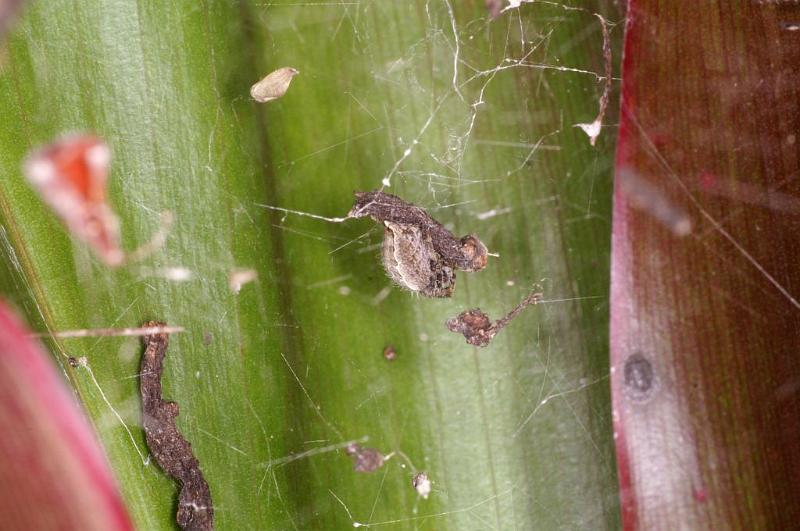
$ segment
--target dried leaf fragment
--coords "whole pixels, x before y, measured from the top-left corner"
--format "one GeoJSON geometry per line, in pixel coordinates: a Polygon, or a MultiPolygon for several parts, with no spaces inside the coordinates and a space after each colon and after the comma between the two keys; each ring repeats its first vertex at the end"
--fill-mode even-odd
{"type": "MultiPolygon", "coordinates": [[[[213,519],[214,511],[209,487],[203,476],[199,463],[193,454],[191,445],[178,430],[175,421],[179,413],[178,403],[162,400],[162,391],[161,380],[169,336],[165,333],[144,336],[145,351],[142,360],[140,371],[140,388],[143,410],[143,424],[150,453],[161,468],[181,484],[178,509],[176,519],[181,528],[196,531],[213,531],[213,519]]],[[[164,327],[166,323],[148,322],[144,327],[164,327]]]]}
{"type": "Polygon", "coordinates": [[[258,276],[257,271],[250,269],[234,269],[229,274],[229,288],[234,294],[238,294],[241,290],[243,285],[257,280],[258,276]]]}
{"type": "Polygon", "coordinates": [[[402,287],[429,297],[450,297],[455,287],[455,269],[470,272],[479,271],[486,266],[488,258],[487,248],[475,235],[468,235],[459,239],[421,208],[405,201],[399,197],[379,191],[367,192],[356,192],[356,202],[347,216],[352,218],[369,217],[384,226],[384,239],[382,247],[383,265],[391,279],[402,287]]]}
{"type": "Polygon", "coordinates": [[[594,121],[590,123],[581,123],[574,125],[584,131],[589,138],[591,146],[595,146],[598,137],[601,131],[602,126],[602,122],[608,106],[610,90],[612,78],[612,56],[609,33],[606,20],[599,14],[594,15],[600,20],[603,39],[603,52],[605,63],[604,90],[599,101],[599,111],[594,121]]]}
{"type": "Polygon", "coordinates": [[[108,202],[107,196],[111,151],[103,140],[92,134],[71,134],[60,138],[48,145],[37,148],[30,152],[23,165],[23,170],[29,182],[42,198],[58,215],[71,234],[91,246],[100,259],[108,266],[119,266],[126,262],[139,260],[149,255],[163,245],[167,231],[172,222],[172,215],[167,212],[161,214],[160,228],[149,241],[126,256],[120,245],[119,221],[108,202]]]}
{"type": "Polygon", "coordinates": [[[272,72],[256,83],[251,87],[250,94],[252,98],[258,102],[265,103],[282,97],[287,91],[292,80],[295,75],[299,74],[299,71],[291,67],[283,67],[272,72]]]}
{"type": "Polygon", "coordinates": [[[373,448],[363,447],[356,443],[350,443],[345,449],[346,453],[353,459],[354,467],[354,471],[363,473],[372,472],[382,467],[386,459],[381,452],[373,448]]]}
{"type": "Polygon", "coordinates": [[[446,321],[446,325],[449,330],[464,335],[468,344],[480,347],[488,346],[497,333],[501,330],[523,310],[529,305],[538,303],[542,297],[541,293],[534,291],[504,317],[494,322],[483,312],[478,308],[467,310],[457,316],[446,321]]]}
{"type": "Polygon", "coordinates": [[[89,244],[107,265],[116,266],[123,262],[124,255],[120,246],[119,222],[107,201],[107,184],[111,153],[107,144],[94,135],[77,134],[64,137],[31,152],[24,165],[25,174],[31,184],[61,219],[72,234],[89,244]]]}

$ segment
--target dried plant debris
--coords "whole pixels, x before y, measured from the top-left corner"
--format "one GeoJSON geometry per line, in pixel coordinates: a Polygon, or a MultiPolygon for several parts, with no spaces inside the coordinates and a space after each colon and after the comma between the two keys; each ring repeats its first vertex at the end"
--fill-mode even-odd
{"type": "Polygon", "coordinates": [[[469,344],[480,347],[488,346],[498,332],[502,329],[529,305],[536,304],[542,299],[542,293],[534,291],[504,317],[496,321],[492,321],[489,317],[478,308],[465,311],[457,316],[446,321],[446,326],[450,331],[463,334],[469,344]]]}
{"type": "Polygon", "coordinates": [[[287,91],[292,80],[295,75],[299,74],[299,71],[290,67],[283,67],[272,72],[256,83],[251,87],[250,94],[252,98],[258,102],[264,103],[275,100],[283,96],[287,91]]]}
{"type": "Polygon", "coordinates": [[[238,294],[241,290],[243,285],[257,280],[258,276],[257,272],[252,269],[234,269],[229,274],[229,288],[234,294],[238,294]]]}
{"type": "Polygon", "coordinates": [[[345,449],[346,453],[353,459],[354,471],[364,473],[372,472],[382,467],[387,458],[379,451],[373,448],[364,447],[356,443],[350,443],[345,449]]]}
{"type": "Polygon", "coordinates": [[[425,472],[418,472],[413,476],[412,481],[412,485],[417,492],[420,497],[427,499],[432,489],[431,481],[425,472]]]}
{"type": "Polygon", "coordinates": [[[487,265],[488,251],[484,244],[473,234],[457,238],[423,209],[405,201],[399,197],[379,191],[356,193],[356,201],[348,216],[353,218],[368,217],[385,226],[382,253],[384,266],[390,278],[402,287],[429,297],[451,297],[455,286],[455,270],[470,272],[482,270],[487,265]]]}
{"type": "Polygon", "coordinates": [[[89,244],[107,265],[116,266],[123,262],[124,255],[120,246],[119,222],[107,201],[107,184],[111,154],[108,144],[93,135],[77,134],[63,137],[49,145],[37,149],[30,153],[24,165],[25,172],[30,183],[61,218],[72,234],[89,244]]]}
{"type": "Polygon", "coordinates": [[[612,79],[612,56],[610,40],[607,21],[599,14],[594,15],[600,20],[603,39],[603,52],[605,63],[604,87],[603,92],[599,101],[599,109],[598,114],[593,122],[576,124],[576,127],[580,128],[586,133],[589,138],[591,146],[595,146],[597,138],[601,132],[602,124],[608,106],[610,90],[612,79]]]}
{"type": "Polygon", "coordinates": [[[120,241],[119,221],[108,201],[108,178],[112,151],[103,140],[91,134],[73,134],[64,136],[50,144],[33,150],[27,157],[23,168],[28,180],[48,205],[56,212],[71,234],[89,245],[107,266],[117,266],[144,258],[163,245],[172,217],[170,213],[162,213],[159,230],[150,241],[126,256],[121,248],[120,241]]]}
{"type": "MultiPolygon", "coordinates": [[[[177,521],[181,528],[194,531],[202,531],[213,530],[213,517],[214,511],[209,487],[202,474],[199,463],[193,454],[191,445],[178,431],[175,420],[179,413],[178,403],[162,400],[162,391],[161,380],[163,369],[163,363],[167,348],[169,335],[165,333],[158,333],[144,337],[145,350],[142,360],[140,374],[140,387],[143,409],[143,424],[150,453],[161,468],[181,484],[177,517],[177,521]]],[[[165,323],[149,322],[144,327],[154,327],[165,326],[165,323]]]]}

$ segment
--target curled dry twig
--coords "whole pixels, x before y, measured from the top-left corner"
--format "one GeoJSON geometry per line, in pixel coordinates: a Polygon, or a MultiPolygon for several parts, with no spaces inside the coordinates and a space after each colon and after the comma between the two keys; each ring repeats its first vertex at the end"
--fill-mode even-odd
{"type": "MultiPolygon", "coordinates": [[[[175,421],[179,413],[178,403],[162,400],[162,392],[161,379],[163,371],[163,362],[167,349],[169,336],[166,332],[144,336],[145,351],[142,360],[140,374],[140,389],[143,408],[143,423],[148,447],[155,460],[165,472],[180,482],[179,506],[176,518],[182,529],[194,531],[213,531],[213,505],[209,487],[203,476],[198,460],[194,457],[191,445],[178,430],[175,421]]],[[[164,327],[166,323],[148,322],[144,327],[164,327]]]]}

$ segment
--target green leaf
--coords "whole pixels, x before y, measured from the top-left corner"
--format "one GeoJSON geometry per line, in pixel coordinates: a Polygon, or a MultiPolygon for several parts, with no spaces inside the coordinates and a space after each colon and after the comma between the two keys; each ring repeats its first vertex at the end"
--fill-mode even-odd
{"type": "MultiPolygon", "coordinates": [[[[163,393],[180,404],[179,427],[192,444],[213,493],[218,528],[339,529],[358,523],[401,528],[455,529],[612,528],[618,526],[618,503],[610,417],[607,346],[611,149],[614,129],[604,128],[596,148],[575,124],[593,121],[602,91],[603,39],[594,11],[527,3],[490,22],[481,2],[148,2],[51,0],[30,5],[10,39],[0,78],[0,171],[6,294],[25,307],[32,322],[50,331],[98,327],[133,327],[153,318],[187,328],[170,339],[163,393]],[[125,249],[135,249],[158,229],[160,212],[172,211],[176,222],[164,247],[142,263],[109,270],[80,242],[72,240],[22,178],[20,164],[31,147],[71,130],[94,130],[112,145],[111,201],[120,218],[125,249]],[[459,274],[453,299],[425,299],[391,286],[378,260],[381,229],[365,219],[337,224],[269,209],[266,205],[330,217],[345,216],[357,191],[377,188],[390,178],[390,191],[425,208],[458,235],[476,233],[498,256],[481,273],[459,274]],[[444,327],[444,320],[477,305],[496,319],[508,311],[538,284],[546,301],[523,312],[486,349],[475,349],[444,327]],[[250,86],[268,72],[288,65],[301,71],[283,98],[261,106],[248,99],[250,86]],[[372,474],[356,474],[342,446],[367,437],[365,445],[395,456],[372,474]],[[255,269],[259,278],[234,294],[228,285],[231,270],[255,269]],[[429,499],[420,499],[410,484],[416,471],[425,471],[434,483],[429,499]],[[163,277],[176,266],[193,272],[184,283],[163,277]],[[387,363],[381,352],[394,344],[399,358],[387,363]]],[[[139,529],[172,529],[176,488],[154,464],[144,465],[137,376],[141,347],[135,338],[52,340],[52,350],[95,423],[139,529]],[[66,366],[67,356],[87,356],[89,369],[66,366]]]]}
{"type": "Polygon", "coordinates": [[[797,267],[800,195],[797,133],[800,128],[798,37],[790,28],[797,20],[798,8],[788,2],[742,4],[731,12],[725,3],[666,2],[639,0],[630,2],[623,71],[622,116],[617,156],[612,273],[611,347],[615,420],[624,528],[783,529],[798,527],[800,491],[798,429],[800,366],[797,359],[800,271],[797,267]]]}

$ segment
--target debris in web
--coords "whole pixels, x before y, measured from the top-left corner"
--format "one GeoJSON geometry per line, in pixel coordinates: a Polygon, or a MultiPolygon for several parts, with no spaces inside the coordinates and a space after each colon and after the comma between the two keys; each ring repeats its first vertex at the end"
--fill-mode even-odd
{"type": "Polygon", "coordinates": [[[229,288],[234,294],[238,294],[241,290],[243,285],[253,281],[257,280],[258,276],[257,272],[252,269],[234,269],[229,274],[229,288]]]}
{"type": "Polygon", "coordinates": [[[354,469],[356,472],[365,473],[372,472],[382,467],[383,465],[391,456],[386,457],[379,451],[373,448],[364,447],[356,443],[349,443],[344,451],[353,459],[354,469]]]}
{"type": "MultiPolygon", "coordinates": [[[[179,413],[178,403],[162,400],[162,391],[161,380],[169,336],[166,332],[144,336],[145,351],[142,358],[140,374],[140,388],[143,410],[143,422],[148,448],[160,467],[181,484],[178,509],[176,519],[181,528],[196,531],[204,531],[213,530],[213,517],[214,511],[209,487],[200,469],[199,463],[193,454],[191,445],[178,430],[175,421],[179,413]]],[[[165,323],[149,322],[144,327],[165,327],[165,323]]]]}
{"type": "Polygon", "coordinates": [[[255,101],[262,103],[273,101],[283,96],[287,91],[292,80],[295,75],[299,74],[299,71],[290,67],[283,67],[272,72],[256,83],[251,87],[250,94],[255,101]]]}
{"type": "Polygon", "coordinates": [[[683,237],[689,235],[692,231],[692,222],[687,212],[678,206],[661,190],[639,175],[636,171],[629,167],[622,167],[617,171],[616,178],[621,192],[628,197],[632,207],[642,211],[653,218],[664,226],[676,236],[683,237]]]}
{"type": "Polygon", "coordinates": [[[463,334],[468,344],[480,347],[488,346],[498,332],[510,323],[520,313],[528,306],[535,304],[542,300],[542,293],[533,291],[519,304],[505,316],[497,321],[493,321],[483,312],[478,308],[465,311],[457,316],[446,321],[446,326],[450,331],[463,334]]]}
{"type": "Polygon", "coordinates": [[[163,334],[180,333],[185,331],[184,327],[174,326],[157,325],[146,325],[142,327],[130,328],[105,328],[85,329],[69,330],[54,332],[35,333],[30,335],[32,337],[48,337],[61,339],[70,338],[99,337],[117,337],[146,336],[156,334],[163,334]]]}
{"type": "Polygon", "coordinates": [[[420,497],[427,499],[432,489],[431,481],[425,472],[418,472],[413,476],[412,481],[412,485],[420,497]]]}
{"type": "Polygon", "coordinates": [[[102,139],[90,134],[73,134],[61,138],[49,145],[35,149],[28,156],[24,164],[24,171],[29,181],[47,204],[55,211],[72,235],[88,244],[105,264],[113,267],[145,258],[163,245],[172,219],[171,213],[162,213],[160,221],[160,228],[148,243],[126,256],[120,245],[119,221],[108,202],[107,185],[111,156],[110,148],[102,139]]]}
{"type": "Polygon", "coordinates": [[[356,192],[356,202],[347,216],[353,218],[369,217],[384,226],[384,238],[382,248],[383,264],[390,278],[400,286],[429,297],[451,297],[455,286],[455,270],[470,272],[479,271],[487,265],[488,251],[484,244],[473,234],[459,239],[421,208],[405,201],[399,197],[379,191],[367,192],[356,192]]]}
{"type": "Polygon", "coordinates": [[[388,345],[384,348],[383,352],[383,356],[387,361],[391,361],[395,360],[397,356],[397,352],[394,346],[392,345],[388,345]]]}
{"type": "Polygon", "coordinates": [[[602,122],[608,106],[609,97],[612,78],[612,57],[610,40],[607,21],[600,15],[595,13],[595,15],[600,21],[602,30],[603,42],[603,53],[605,65],[605,72],[603,93],[599,102],[599,111],[597,116],[593,122],[576,124],[575,126],[581,128],[588,136],[590,141],[590,145],[594,146],[602,128],[602,122]]]}
{"type": "Polygon", "coordinates": [[[185,282],[193,280],[196,276],[195,272],[188,268],[181,266],[169,266],[165,267],[152,268],[148,267],[141,267],[137,270],[139,277],[143,279],[148,278],[162,278],[174,282],[185,282]]]}

